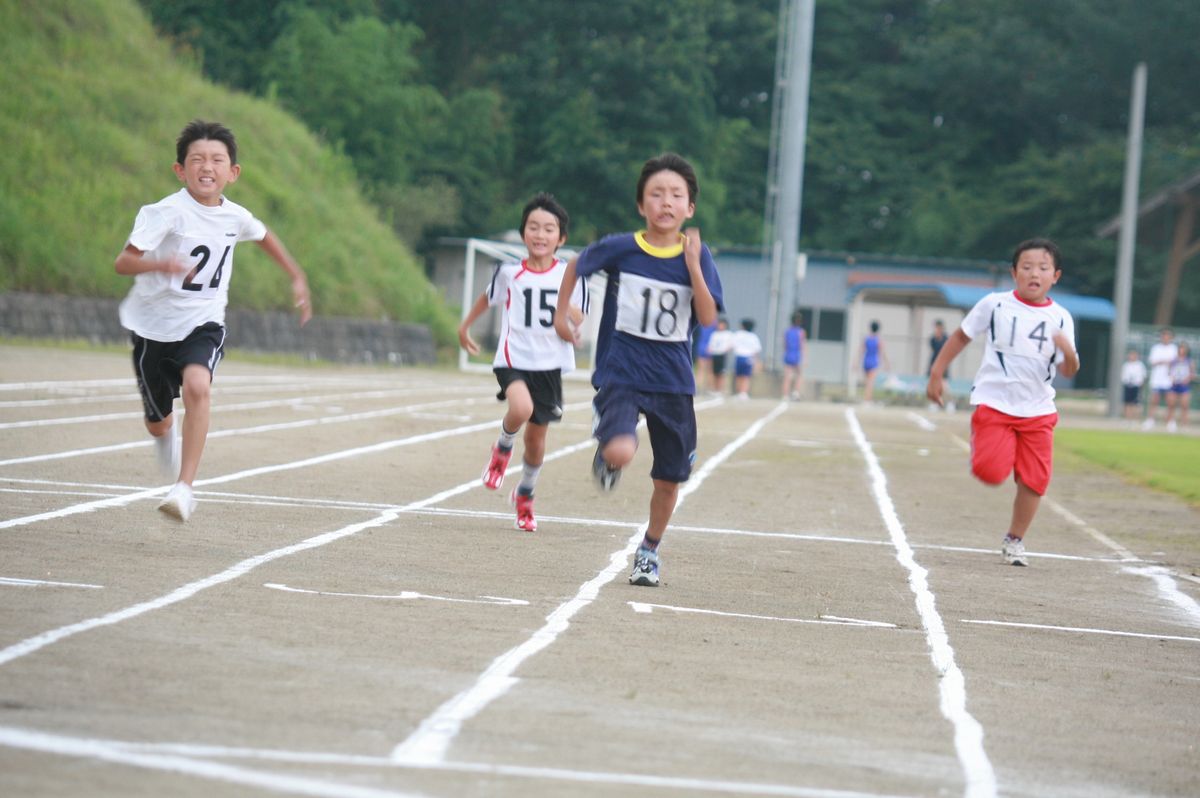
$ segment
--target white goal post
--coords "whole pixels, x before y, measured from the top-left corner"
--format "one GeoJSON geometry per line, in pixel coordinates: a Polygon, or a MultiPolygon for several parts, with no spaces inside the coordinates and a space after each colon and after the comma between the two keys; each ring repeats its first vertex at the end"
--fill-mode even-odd
{"type": "MultiPolygon", "coordinates": [[[[465,319],[478,297],[485,289],[497,264],[527,258],[527,251],[523,243],[518,243],[471,238],[466,241],[463,278],[462,314],[461,319],[465,319]]],[[[585,318],[583,326],[583,341],[576,352],[577,367],[574,372],[564,375],[564,379],[590,379],[592,369],[606,282],[604,275],[593,275],[589,280],[590,312],[585,318]]],[[[480,354],[472,357],[460,346],[458,363],[460,371],[490,373],[501,327],[499,310],[493,306],[472,324],[473,336],[480,346],[480,354]]],[[[577,251],[566,247],[558,249],[557,256],[568,260],[576,255],[577,251]]]]}

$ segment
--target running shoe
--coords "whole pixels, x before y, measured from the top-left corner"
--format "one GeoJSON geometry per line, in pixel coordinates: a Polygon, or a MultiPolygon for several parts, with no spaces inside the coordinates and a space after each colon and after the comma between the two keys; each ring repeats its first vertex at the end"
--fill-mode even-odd
{"type": "Polygon", "coordinates": [[[186,522],[195,509],[197,503],[191,487],[185,483],[179,481],[171,489],[158,506],[159,511],[182,522],[186,522]]]}
{"type": "Polygon", "coordinates": [[[601,449],[598,447],[594,456],[592,467],[592,473],[600,489],[605,492],[609,492],[613,490],[619,482],[621,471],[619,468],[612,468],[606,463],[601,454],[601,449]]]}
{"type": "Polygon", "coordinates": [[[518,488],[513,491],[510,496],[510,503],[516,507],[516,518],[515,525],[517,529],[530,532],[536,531],[537,523],[533,513],[533,494],[522,494],[518,488]]]}
{"type": "Polygon", "coordinates": [[[492,491],[500,488],[513,452],[512,447],[506,450],[502,449],[497,445],[493,445],[490,460],[482,473],[482,481],[484,486],[492,491]]]}
{"type": "Polygon", "coordinates": [[[659,586],[658,572],[659,568],[659,558],[657,553],[644,547],[639,547],[635,555],[633,568],[629,578],[629,584],[643,586],[659,586]]]}
{"type": "Polygon", "coordinates": [[[1005,563],[1016,566],[1027,566],[1028,564],[1024,546],[1022,539],[1010,537],[1006,536],[1002,544],[1002,553],[1005,563]]]}

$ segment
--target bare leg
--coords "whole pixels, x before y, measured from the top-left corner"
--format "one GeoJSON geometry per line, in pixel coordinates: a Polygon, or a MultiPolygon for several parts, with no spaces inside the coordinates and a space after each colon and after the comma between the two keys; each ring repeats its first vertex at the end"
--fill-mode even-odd
{"type": "Polygon", "coordinates": [[[1012,518],[1008,534],[1012,538],[1023,539],[1035,515],[1040,503],[1041,496],[1018,480],[1016,494],[1013,504],[1012,518]]]}
{"type": "Polygon", "coordinates": [[[504,429],[513,433],[517,432],[529,419],[532,415],[533,409],[533,401],[526,384],[522,381],[516,381],[509,384],[505,392],[508,405],[508,409],[503,419],[504,429]]]}
{"type": "Polygon", "coordinates": [[[524,462],[531,466],[541,466],[544,461],[546,439],[548,430],[548,425],[530,423],[526,426],[524,438],[524,451],[523,456],[524,462]]]}
{"type": "Polygon", "coordinates": [[[637,440],[635,436],[629,435],[622,435],[613,438],[603,447],[602,458],[612,468],[623,468],[631,462],[636,452],[637,446],[637,440]]]}
{"type": "Polygon", "coordinates": [[[206,367],[196,364],[188,364],[183,371],[182,397],[186,412],[183,423],[181,468],[178,480],[192,486],[205,446],[210,422],[211,396],[211,373],[206,367]]]}
{"type": "Polygon", "coordinates": [[[650,517],[645,537],[652,542],[660,541],[666,529],[677,503],[679,484],[655,479],[653,483],[653,491],[650,503],[650,517]]]}

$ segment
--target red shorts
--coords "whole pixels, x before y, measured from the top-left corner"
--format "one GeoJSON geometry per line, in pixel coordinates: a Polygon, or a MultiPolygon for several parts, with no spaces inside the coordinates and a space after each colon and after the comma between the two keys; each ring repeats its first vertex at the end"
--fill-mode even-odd
{"type": "Polygon", "coordinates": [[[1053,453],[1053,431],[1058,419],[1057,413],[1032,417],[1017,417],[1003,413],[985,405],[977,405],[971,420],[971,458],[972,472],[978,479],[989,484],[1000,484],[1013,472],[1016,479],[1039,495],[1044,495],[1050,481],[1053,453]]]}

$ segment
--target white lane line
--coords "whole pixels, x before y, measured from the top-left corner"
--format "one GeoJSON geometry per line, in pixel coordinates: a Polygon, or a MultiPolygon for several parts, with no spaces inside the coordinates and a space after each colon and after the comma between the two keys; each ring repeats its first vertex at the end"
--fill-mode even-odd
{"type": "Polygon", "coordinates": [[[278,583],[264,583],[263,587],[270,589],[287,592],[324,596],[393,600],[414,600],[421,599],[448,602],[478,604],[512,606],[522,606],[529,605],[528,601],[519,599],[490,596],[480,596],[475,599],[460,598],[422,594],[414,591],[403,591],[398,594],[368,594],[322,591],[298,588],[278,583]]]}
{"type": "Polygon", "coordinates": [[[21,586],[40,586],[65,587],[87,589],[103,589],[103,585],[43,580],[39,580],[10,577],[0,577],[0,585],[21,586]]]}
{"type": "Polygon", "coordinates": [[[932,661],[939,675],[940,708],[942,713],[954,726],[954,738],[957,755],[964,772],[967,798],[995,798],[997,787],[994,770],[983,746],[983,727],[966,709],[965,677],[955,661],[943,620],[937,610],[935,598],[928,584],[928,571],[918,564],[887,488],[886,476],[852,408],[846,408],[845,416],[853,437],[866,461],[873,496],[896,549],[896,558],[909,574],[908,583],[916,599],[916,607],[924,627],[932,661]]]}
{"type": "Polygon", "coordinates": [[[144,769],[180,774],[233,784],[255,787],[276,792],[324,798],[412,798],[419,794],[376,789],[300,776],[266,772],[168,754],[130,751],[101,740],[70,737],[9,727],[0,727],[0,745],[43,753],[99,760],[144,769]]]}
{"type": "MultiPolygon", "coordinates": [[[[478,404],[487,401],[482,399],[467,399],[463,400],[449,400],[377,410],[252,426],[234,429],[211,431],[207,436],[207,440],[260,433],[377,419],[408,413],[418,410],[461,404],[478,404]]],[[[0,466],[16,465],[77,457],[152,446],[154,441],[149,436],[137,441],[115,444],[0,460],[0,466]]]]}
{"type": "Polygon", "coordinates": [[[366,529],[383,525],[396,519],[399,514],[395,511],[388,511],[366,521],[312,537],[299,543],[245,559],[221,572],[189,583],[163,596],[96,617],[54,629],[31,637],[0,650],[0,666],[77,634],[104,626],[113,625],[183,601],[207,589],[233,580],[264,564],[286,556],[322,546],[366,529]]]}
{"type": "MultiPolygon", "coordinates": [[[[512,512],[429,507],[405,511],[401,505],[383,502],[366,502],[325,498],[298,497],[206,490],[196,492],[196,496],[206,502],[253,506],[270,506],[355,511],[378,511],[394,509],[408,513],[459,517],[512,520],[512,512]]],[[[893,541],[855,538],[828,534],[753,530],[672,524],[672,532],[750,537],[884,547],[893,547],[893,541]]],[[[640,522],[634,520],[618,520],[538,514],[539,521],[593,527],[627,528],[640,522]]],[[[145,491],[145,486],[138,486],[0,477],[0,482],[87,487],[117,491],[145,491]]],[[[1050,560],[1113,564],[1128,562],[1114,557],[1100,557],[1040,552],[1030,552],[1026,556],[1050,560]]],[[[993,554],[995,550],[991,548],[929,544],[911,544],[914,549],[969,554],[993,554]]],[[[595,444],[590,439],[548,456],[547,459],[556,459],[595,444]]],[[[506,477],[521,470],[521,465],[512,465],[506,472],[506,477]]],[[[115,493],[81,494],[77,495],[119,496],[115,493]]],[[[12,489],[14,493],[28,492],[12,489]]]]}
{"type": "Polygon", "coordinates": [[[1192,637],[1163,634],[1140,633],[1102,629],[1000,621],[992,620],[974,620],[962,619],[962,623],[1006,627],[1066,632],[1161,640],[1167,640],[1200,643],[1200,637],[1192,637]]]}
{"type": "Polygon", "coordinates": [[[1131,562],[1138,561],[1137,557],[1126,548],[1092,526],[1069,510],[1051,497],[1046,496],[1042,499],[1051,509],[1069,522],[1082,530],[1099,542],[1117,554],[1122,560],[1131,562]]]}
{"type": "Polygon", "coordinates": [[[1180,591],[1169,570],[1160,566],[1151,566],[1147,567],[1124,567],[1123,572],[1146,577],[1153,580],[1162,597],[1181,611],[1192,625],[1200,626],[1200,606],[1194,598],[1180,591]]]}
{"type": "Polygon", "coordinates": [[[914,412],[909,411],[906,416],[921,429],[927,431],[937,431],[937,426],[924,417],[914,412]]]}
{"type": "Polygon", "coordinates": [[[896,625],[884,622],[821,615],[816,619],[792,618],[729,612],[631,601],[626,602],[636,614],[651,614],[656,608],[679,613],[691,613],[733,618],[807,624],[889,628],[900,628],[896,625]]]}
{"type": "Polygon", "coordinates": [[[785,798],[905,798],[897,795],[763,783],[729,781],[630,773],[603,772],[485,763],[447,762],[424,765],[398,762],[386,757],[314,751],[296,751],[180,743],[146,743],[78,738],[32,732],[22,729],[0,727],[0,744],[4,744],[17,735],[48,737],[59,749],[97,746],[112,752],[178,757],[194,763],[198,759],[234,759],[306,765],[331,765],[366,768],[422,770],[581,784],[607,784],[676,790],[688,793],[725,793],[774,796],[785,798]]]}
{"type": "MultiPolygon", "coordinates": [[[[212,414],[282,407],[302,407],[336,401],[390,398],[439,391],[432,387],[428,389],[394,389],[295,397],[228,404],[214,403],[211,409],[212,414]]],[[[138,419],[144,418],[142,411],[133,411],[8,422],[0,422],[0,430],[69,425],[104,421],[138,419]]],[[[180,416],[186,415],[186,407],[178,410],[180,416]]]]}
{"type": "MultiPolygon", "coordinates": [[[[185,600],[206,589],[233,580],[268,562],[331,543],[366,529],[390,523],[405,512],[430,506],[477,487],[481,484],[477,478],[418,501],[385,511],[371,519],[312,537],[298,543],[246,559],[215,575],[189,583],[164,596],[98,617],[72,624],[37,635],[0,650],[0,666],[76,634],[103,626],[112,625],[185,600]]],[[[402,440],[408,442],[454,436],[482,428],[494,428],[495,422],[432,433],[402,440]]],[[[546,460],[564,456],[592,443],[588,440],[546,456],[546,460]]],[[[164,492],[166,487],[121,498],[123,504],[135,500],[143,494],[164,492]]],[[[240,472],[206,482],[234,479],[249,472],[240,472]]],[[[277,468],[292,467],[296,464],[284,464],[277,468]]],[[[341,451],[338,456],[354,456],[341,451]]],[[[264,469],[251,469],[256,474],[264,469]]],[[[93,507],[105,502],[93,502],[93,507]]]]}
{"type": "MultiPolygon", "coordinates": [[[[497,657],[470,687],[451,697],[426,718],[410,736],[393,750],[392,757],[395,761],[428,764],[442,762],[449,747],[465,722],[508,691],[518,680],[512,674],[528,659],[553,643],[568,627],[572,618],[598,597],[600,589],[625,569],[645,530],[646,524],[641,524],[628,539],[625,546],[610,555],[609,564],[592,579],[580,586],[574,597],[560,605],[548,616],[546,624],[525,641],[497,657]]],[[[713,470],[759,433],[764,426],[787,409],[787,405],[781,402],[768,414],[754,423],[742,434],[705,463],[679,490],[676,508],[707,479],[713,470]]]]}

